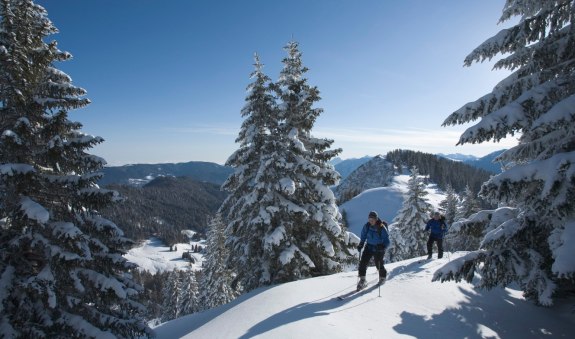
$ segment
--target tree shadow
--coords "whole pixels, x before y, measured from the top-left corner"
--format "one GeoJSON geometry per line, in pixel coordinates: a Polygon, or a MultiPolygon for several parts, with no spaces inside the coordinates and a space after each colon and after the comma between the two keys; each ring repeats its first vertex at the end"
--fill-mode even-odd
{"type": "Polygon", "coordinates": [[[470,291],[459,287],[460,292],[466,296],[466,301],[459,304],[457,308],[447,308],[441,313],[433,315],[420,315],[404,311],[400,315],[402,322],[392,328],[398,333],[420,338],[572,338],[575,328],[574,323],[555,318],[557,313],[544,311],[539,307],[528,301],[512,297],[509,292],[502,288],[498,288],[488,291],[470,291]],[[522,313],[518,318],[518,311],[522,313]]]}
{"type": "Polygon", "coordinates": [[[238,338],[243,339],[251,338],[260,335],[284,325],[302,320],[319,316],[327,316],[333,313],[344,311],[351,308],[357,307],[378,297],[369,299],[359,304],[345,308],[341,308],[341,305],[364,295],[376,287],[372,286],[363,291],[352,295],[342,300],[338,300],[336,296],[331,295],[323,299],[319,299],[314,302],[308,302],[299,304],[274,314],[251,327],[246,333],[238,338]],[[338,308],[337,312],[331,310],[338,308]]]}

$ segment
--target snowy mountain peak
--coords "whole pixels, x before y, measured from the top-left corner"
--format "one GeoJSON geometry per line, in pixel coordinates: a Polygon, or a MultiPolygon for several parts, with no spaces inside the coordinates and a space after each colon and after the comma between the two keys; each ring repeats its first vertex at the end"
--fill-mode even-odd
{"type": "Polygon", "coordinates": [[[380,155],[377,155],[367,162],[360,166],[336,187],[334,193],[340,204],[350,199],[364,191],[372,188],[388,186],[391,182],[395,172],[392,164],[386,160],[384,156],[380,155]]]}

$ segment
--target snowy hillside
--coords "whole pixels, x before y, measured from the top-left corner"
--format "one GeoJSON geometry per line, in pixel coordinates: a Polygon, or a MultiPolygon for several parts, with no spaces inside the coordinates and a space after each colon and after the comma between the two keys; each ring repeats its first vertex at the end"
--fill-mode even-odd
{"type": "MultiPolygon", "coordinates": [[[[346,212],[346,216],[350,231],[356,234],[359,234],[363,225],[367,222],[367,216],[370,210],[377,211],[381,219],[391,223],[403,204],[403,195],[407,190],[407,182],[409,179],[409,175],[399,175],[392,178],[390,186],[370,189],[363,192],[340,206],[340,210],[346,212]]],[[[445,195],[437,189],[436,185],[428,185],[426,189],[428,193],[427,198],[434,207],[437,207],[442,200],[445,199],[445,195]]]]}
{"type": "MultiPolygon", "coordinates": [[[[336,298],[353,290],[357,280],[357,272],[348,272],[257,289],[226,305],[201,313],[189,315],[166,323],[154,329],[159,338],[376,338],[564,338],[571,337],[575,330],[575,317],[572,309],[575,298],[559,301],[554,307],[548,308],[537,307],[523,299],[520,292],[512,289],[496,289],[489,291],[477,291],[469,284],[430,282],[433,272],[451,259],[459,257],[462,253],[456,253],[440,260],[419,262],[418,258],[386,265],[389,274],[387,283],[381,288],[381,297],[378,289],[373,287],[364,292],[352,295],[342,301],[336,298]]],[[[377,276],[376,270],[371,267],[368,271],[368,280],[374,281],[377,276]]]]}

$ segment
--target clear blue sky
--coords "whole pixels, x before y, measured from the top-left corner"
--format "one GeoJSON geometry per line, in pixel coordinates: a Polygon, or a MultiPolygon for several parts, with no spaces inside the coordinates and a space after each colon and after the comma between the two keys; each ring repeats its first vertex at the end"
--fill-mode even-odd
{"type": "Polygon", "coordinates": [[[58,41],[60,49],[70,52],[75,58],[57,66],[72,77],[75,84],[86,89],[92,102],[89,106],[71,113],[71,118],[84,124],[83,132],[104,137],[106,141],[90,151],[104,158],[110,164],[210,161],[223,164],[238,145],[234,142],[242,121],[240,114],[253,65],[253,55],[256,51],[265,65],[265,71],[274,81],[278,78],[285,45],[293,37],[300,45],[310,84],[318,86],[322,99],[317,106],[324,109],[313,130],[315,136],[335,139],[334,147],[343,147],[342,159],[380,154],[399,148],[435,153],[462,153],[480,156],[511,145],[514,141],[491,145],[454,146],[466,126],[445,129],[440,125],[451,112],[489,92],[508,73],[491,71],[491,64],[478,64],[468,68],[463,67],[464,57],[482,42],[509,25],[497,25],[505,0],[441,0],[367,1],[335,0],[245,1],[137,0],[36,0],[48,10],[48,15],[60,32],[50,38],[58,41]]]}

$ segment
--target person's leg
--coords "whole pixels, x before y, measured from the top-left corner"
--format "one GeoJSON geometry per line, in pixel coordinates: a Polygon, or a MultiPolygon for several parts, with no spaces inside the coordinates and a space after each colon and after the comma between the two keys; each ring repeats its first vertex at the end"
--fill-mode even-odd
{"type": "Polygon", "coordinates": [[[364,249],[360,260],[358,272],[358,275],[365,278],[366,274],[367,266],[371,257],[371,252],[366,249],[364,249]]]}
{"type": "Polygon", "coordinates": [[[438,250],[438,258],[442,258],[443,256],[443,240],[442,238],[438,238],[437,240],[436,238],[438,250]]]}
{"type": "Polygon", "coordinates": [[[387,272],[384,266],[384,259],[383,261],[384,256],[384,252],[377,252],[375,256],[375,263],[377,268],[378,266],[380,280],[382,278],[386,278],[387,272]]]}
{"type": "Polygon", "coordinates": [[[427,243],[427,249],[428,259],[431,259],[432,255],[432,251],[433,241],[434,240],[432,236],[430,235],[428,240],[427,243]]]}

